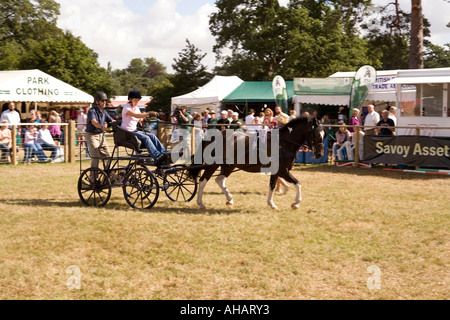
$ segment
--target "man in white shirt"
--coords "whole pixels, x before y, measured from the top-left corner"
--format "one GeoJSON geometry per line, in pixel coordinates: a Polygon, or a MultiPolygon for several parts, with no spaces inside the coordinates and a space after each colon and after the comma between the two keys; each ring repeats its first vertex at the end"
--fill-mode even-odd
{"type": "Polygon", "coordinates": [[[0,122],[4,121],[2,120],[6,120],[11,124],[19,124],[21,123],[20,114],[15,110],[15,106],[14,102],[10,102],[8,106],[9,109],[4,111],[1,116],[0,118],[0,122]]]}
{"type": "Polygon", "coordinates": [[[374,105],[369,105],[368,108],[368,113],[365,119],[365,124],[364,122],[365,128],[365,134],[368,135],[375,135],[375,128],[380,120],[380,115],[373,109],[375,109],[374,105]]]}
{"type": "Polygon", "coordinates": [[[45,150],[51,151],[52,153],[50,157],[53,160],[55,160],[57,154],[60,147],[55,145],[54,141],[49,130],[48,131],[49,126],[46,121],[42,121],[42,124],[44,124],[38,132],[37,141],[42,147],[45,150]]]}
{"type": "Polygon", "coordinates": [[[390,108],[389,118],[393,120],[396,127],[397,125],[396,110],[397,110],[395,106],[394,106],[390,108]]]}

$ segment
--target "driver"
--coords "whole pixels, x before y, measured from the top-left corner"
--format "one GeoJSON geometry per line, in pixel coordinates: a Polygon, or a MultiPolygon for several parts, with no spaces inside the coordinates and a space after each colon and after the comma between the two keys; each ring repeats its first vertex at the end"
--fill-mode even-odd
{"type": "Polygon", "coordinates": [[[141,113],[138,104],[142,97],[138,90],[133,90],[129,92],[128,97],[129,103],[122,109],[122,121],[121,128],[131,132],[138,138],[148,151],[150,156],[155,160],[155,164],[162,164],[168,162],[170,153],[164,147],[158,139],[153,133],[138,131],[136,125],[149,116],[149,112],[141,113]]]}

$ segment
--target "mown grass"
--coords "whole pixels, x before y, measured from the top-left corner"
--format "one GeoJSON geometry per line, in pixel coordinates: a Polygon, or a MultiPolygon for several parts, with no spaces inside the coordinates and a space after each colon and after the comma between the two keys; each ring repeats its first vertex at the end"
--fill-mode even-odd
{"type": "Polygon", "coordinates": [[[213,181],[207,185],[204,200],[209,210],[199,211],[195,203],[172,203],[162,194],[156,206],[148,211],[135,211],[127,206],[120,189],[114,189],[112,198],[104,209],[89,208],[82,206],[77,194],[78,165],[65,164],[35,165],[25,167],[0,166],[1,185],[0,204],[0,299],[244,299],[288,299],[449,299],[449,247],[450,181],[449,177],[383,171],[379,169],[336,168],[325,166],[301,166],[292,170],[303,184],[303,202],[299,211],[291,211],[290,206],[294,199],[293,191],[275,198],[279,211],[273,211],[265,204],[269,177],[241,172],[233,174],[227,182],[235,200],[234,209],[226,208],[224,195],[213,181]],[[367,285],[369,266],[378,266],[381,272],[381,289],[372,291],[367,285]],[[67,282],[72,274],[67,272],[70,266],[77,266],[81,271],[81,289],[68,289],[67,282]]]}

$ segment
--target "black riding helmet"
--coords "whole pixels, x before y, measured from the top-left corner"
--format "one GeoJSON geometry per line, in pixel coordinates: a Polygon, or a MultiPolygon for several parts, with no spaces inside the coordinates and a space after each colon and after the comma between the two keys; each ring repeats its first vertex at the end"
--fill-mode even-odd
{"type": "Polygon", "coordinates": [[[101,92],[97,92],[94,96],[94,100],[97,101],[109,100],[108,99],[108,98],[106,94],[107,93],[101,92]]]}
{"type": "Polygon", "coordinates": [[[129,92],[128,96],[128,100],[130,100],[136,98],[140,99],[142,98],[141,93],[137,90],[133,90],[129,92]]]}

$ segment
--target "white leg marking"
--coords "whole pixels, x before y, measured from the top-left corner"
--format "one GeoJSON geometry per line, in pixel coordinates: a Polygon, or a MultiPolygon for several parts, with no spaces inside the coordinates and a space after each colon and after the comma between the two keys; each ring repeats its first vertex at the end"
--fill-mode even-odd
{"type": "Polygon", "coordinates": [[[225,194],[227,201],[227,205],[233,205],[234,203],[233,198],[226,186],[226,182],[227,178],[223,175],[221,175],[216,178],[216,182],[219,186],[224,194],[225,194]]]}
{"type": "Polygon", "coordinates": [[[206,179],[199,184],[199,189],[197,199],[197,203],[202,210],[206,209],[206,207],[203,202],[202,197],[203,199],[203,192],[206,185],[208,181],[206,179]]]}
{"type": "Polygon", "coordinates": [[[302,200],[302,196],[301,189],[302,188],[300,183],[299,183],[295,185],[296,191],[296,196],[295,201],[292,205],[292,209],[296,210],[297,209],[300,207],[300,204],[302,200]]]}
{"type": "Polygon", "coordinates": [[[274,191],[270,188],[269,187],[268,199],[268,203],[270,207],[274,210],[277,210],[278,208],[275,204],[273,200],[274,191]]]}

